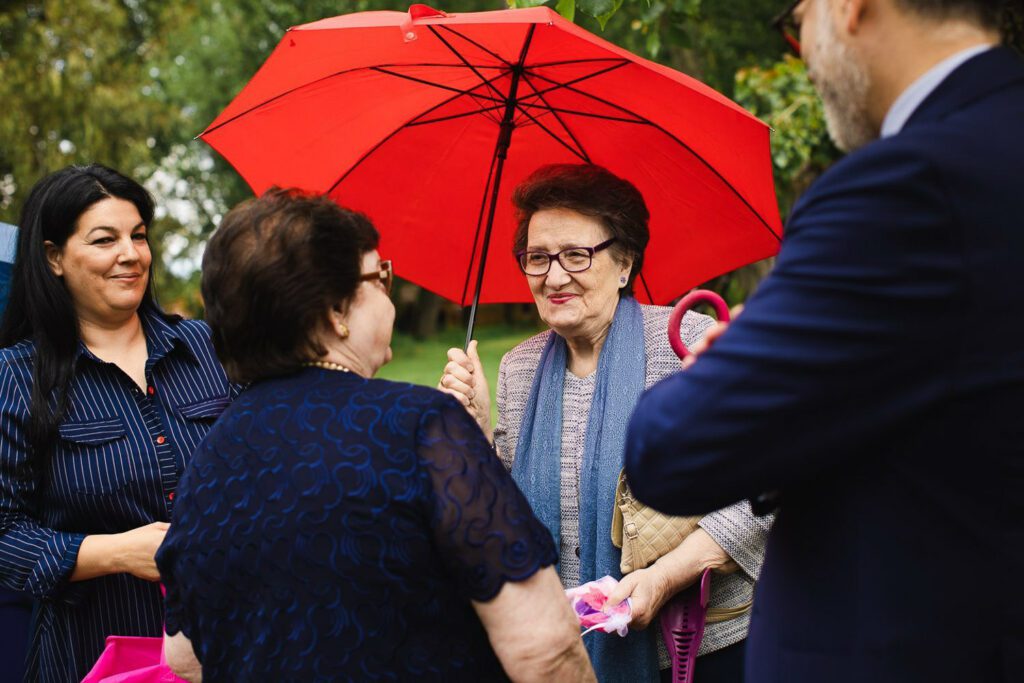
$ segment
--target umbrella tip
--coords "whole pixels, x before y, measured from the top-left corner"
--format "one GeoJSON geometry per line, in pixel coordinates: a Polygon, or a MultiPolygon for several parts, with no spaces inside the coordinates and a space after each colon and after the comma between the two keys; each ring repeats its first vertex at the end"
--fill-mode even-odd
{"type": "Polygon", "coordinates": [[[419,3],[410,5],[408,12],[412,19],[417,19],[429,17],[444,17],[448,16],[445,12],[434,8],[428,5],[419,3]]]}
{"type": "Polygon", "coordinates": [[[408,16],[401,24],[401,28],[405,42],[410,42],[416,40],[418,36],[413,26],[417,20],[428,18],[447,17],[448,14],[424,4],[414,4],[409,7],[408,16]]]}

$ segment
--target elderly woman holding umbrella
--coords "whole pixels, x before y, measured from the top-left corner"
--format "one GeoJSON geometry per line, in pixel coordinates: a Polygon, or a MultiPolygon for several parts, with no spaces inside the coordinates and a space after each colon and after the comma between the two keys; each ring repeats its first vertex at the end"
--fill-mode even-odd
{"type": "MultiPolygon", "coordinates": [[[[491,431],[488,385],[473,341],[466,353],[452,348],[439,387],[458,398],[493,442],[498,455],[559,543],[559,575],[566,588],[609,574],[619,578],[620,553],[611,543],[609,529],[615,489],[621,469],[627,422],[641,391],[680,368],[666,338],[669,308],[641,305],[632,297],[632,285],[643,264],[648,238],[648,211],[642,196],[630,183],[593,164],[543,166],[518,187],[513,198],[518,220],[514,251],[534,297],[541,318],[551,329],[514,347],[501,361],[497,388],[498,422],[491,431]]],[[[632,572],[622,580],[612,600],[632,598],[633,629],[644,629],[669,599],[693,583],[709,567],[723,574],[713,583],[711,606],[734,607],[750,600],[763,554],[768,522],[754,517],[746,505],[736,505],[703,517],[699,529],[649,567],[632,572]]],[[[651,630],[630,633],[624,640],[604,635],[587,636],[588,650],[600,681],[651,681],[666,676],[669,663],[663,646],[651,630]]],[[[695,670],[698,681],[742,681],[743,647],[748,617],[708,625],[695,670]]],[[[711,319],[689,312],[682,321],[682,338],[688,344],[699,340],[712,323],[711,319]]]]}

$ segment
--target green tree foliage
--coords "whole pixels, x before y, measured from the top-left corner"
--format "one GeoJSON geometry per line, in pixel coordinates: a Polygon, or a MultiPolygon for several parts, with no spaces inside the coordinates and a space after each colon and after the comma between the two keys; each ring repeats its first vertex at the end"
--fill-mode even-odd
{"type": "Polygon", "coordinates": [[[28,187],[41,175],[71,163],[100,159],[127,170],[144,166],[158,155],[175,129],[178,117],[154,96],[149,56],[166,49],[163,31],[176,18],[174,9],[159,2],[100,0],[85,3],[51,0],[44,2],[11,2],[0,13],[0,99],[3,109],[0,128],[0,214],[13,222],[28,187]]]}
{"type": "Polygon", "coordinates": [[[754,67],[740,69],[736,75],[735,100],[772,127],[772,155],[775,171],[777,195],[784,210],[791,206],[792,202],[839,154],[829,138],[825,125],[822,102],[808,79],[804,63],[794,57],[787,55],[782,60],[766,68],[754,67]]]}

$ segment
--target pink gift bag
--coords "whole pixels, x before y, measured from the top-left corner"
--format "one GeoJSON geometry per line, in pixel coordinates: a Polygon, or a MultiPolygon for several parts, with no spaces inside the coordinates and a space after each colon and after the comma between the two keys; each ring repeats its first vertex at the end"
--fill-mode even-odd
{"type": "Polygon", "coordinates": [[[105,648],[92,669],[81,683],[187,683],[175,675],[167,665],[163,655],[163,639],[158,637],[107,636],[105,648]]]}

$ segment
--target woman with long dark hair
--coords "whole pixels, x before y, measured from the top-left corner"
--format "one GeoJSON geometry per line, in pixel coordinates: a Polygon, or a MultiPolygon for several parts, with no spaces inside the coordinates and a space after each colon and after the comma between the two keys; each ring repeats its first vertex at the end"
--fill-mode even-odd
{"type": "Polygon", "coordinates": [[[79,681],[98,657],[109,634],[160,636],[162,611],[154,555],[167,530],[179,478],[194,448],[235,394],[212,349],[206,324],[163,313],[154,300],[150,278],[152,258],[147,231],[154,214],[153,200],[141,185],[111,169],[96,165],[68,167],[41,180],[32,188],[23,210],[9,302],[0,329],[0,540],[0,584],[32,595],[38,601],[25,679],[33,681],[79,681]]]}

